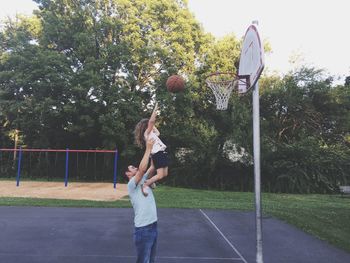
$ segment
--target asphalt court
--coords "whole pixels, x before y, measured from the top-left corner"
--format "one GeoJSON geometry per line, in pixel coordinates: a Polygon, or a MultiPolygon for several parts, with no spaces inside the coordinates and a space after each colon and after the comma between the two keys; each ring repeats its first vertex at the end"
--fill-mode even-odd
{"type": "MultiPolygon", "coordinates": [[[[55,208],[33,207],[0,207],[0,262],[13,263],[46,263],[50,262],[85,263],[113,263],[118,262],[127,263],[136,261],[134,246],[132,238],[133,228],[133,209],[123,208],[118,209],[108,208],[55,208]]],[[[253,212],[245,212],[197,209],[158,209],[158,226],[159,232],[158,243],[157,262],[162,263],[182,262],[187,263],[202,263],[227,262],[240,263],[255,262],[255,217],[253,212]]],[[[272,218],[263,218],[263,238],[264,262],[270,262],[327,263],[350,262],[350,254],[334,247],[291,226],[279,220],[272,218]]]]}

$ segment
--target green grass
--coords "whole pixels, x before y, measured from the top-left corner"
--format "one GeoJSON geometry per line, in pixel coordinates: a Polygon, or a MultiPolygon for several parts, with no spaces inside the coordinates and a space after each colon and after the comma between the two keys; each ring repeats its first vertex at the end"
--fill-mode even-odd
{"type": "MultiPolygon", "coordinates": [[[[289,223],[309,233],[338,247],[350,252],[350,198],[342,198],[338,195],[306,195],[284,194],[263,194],[262,198],[264,214],[273,216],[289,223]]],[[[254,211],[254,194],[250,193],[196,190],[161,186],[156,189],[155,193],[158,208],[192,208],[225,209],[247,211],[254,211]]],[[[89,201],[66,200],[23,198],[0,198],[0,206],[44,206],[85,207],[107,207],[111,208],[122,207],[131,207],[127,197],[122,200],[111,202],[89,201]]]]}

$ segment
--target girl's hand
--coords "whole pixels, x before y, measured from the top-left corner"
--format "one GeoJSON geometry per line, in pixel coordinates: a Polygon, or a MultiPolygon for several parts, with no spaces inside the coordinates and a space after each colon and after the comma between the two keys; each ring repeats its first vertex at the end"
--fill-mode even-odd
{"type": "Polygon", "coordinates": [[[156,102],[154,108],[153,112],[156,112],[158,109],[158,102],[156,102]]]}
{"type": "Polygon", "coordinates": [[[148,123],[147,130],[146,129],[145,134],[147,134],[147,135],[152,131],[156,121],[157,112],[158,108],[158,104],[156,101],[155,106],[152,113],[148,123]]]}

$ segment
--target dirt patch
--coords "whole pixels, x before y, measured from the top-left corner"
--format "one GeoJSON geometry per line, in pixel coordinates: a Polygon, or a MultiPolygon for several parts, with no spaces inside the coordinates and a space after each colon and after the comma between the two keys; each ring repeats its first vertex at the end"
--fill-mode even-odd
{"type": "Polygon", "coordinates": [[[123,197],[128,195],[127,190],[127,184],[117,184],[115,190],[112,183],[68,183],[68,187],[65,187],[63,182],[42,182],[22,181],[17,188],[15,181],[0,181],[0,197],[19,197],[42,198],[62,199],[83,200],[112,201],[120,199],[123,197]]]}

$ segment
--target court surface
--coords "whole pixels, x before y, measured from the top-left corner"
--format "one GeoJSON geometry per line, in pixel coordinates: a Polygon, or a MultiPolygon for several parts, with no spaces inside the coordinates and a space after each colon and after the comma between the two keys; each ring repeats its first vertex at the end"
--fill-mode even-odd
{"type": "MultiPolygon", "coordinates": [[[[0,262],[13,263],[113,263],[127,263],[136,261],[132,237],[133,229],[133,209],[75,208],[13,207],[0,207],[0,262]]],[[[188,263],[217,263],[231,262],[238,263],[255,262],[255,212],[243,212],[216,210],[167,209],[158,209],[158,225],[159,229],[157,263],[173,263],[177,262],[188,263]]],[[[327,263],[350,262],[350,254],[334,247],[274,218],[263,218],[263,238],[264,262],[271,263],[327,263]]]]}

